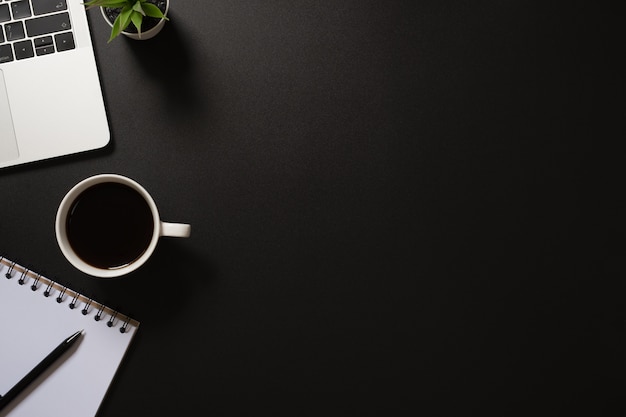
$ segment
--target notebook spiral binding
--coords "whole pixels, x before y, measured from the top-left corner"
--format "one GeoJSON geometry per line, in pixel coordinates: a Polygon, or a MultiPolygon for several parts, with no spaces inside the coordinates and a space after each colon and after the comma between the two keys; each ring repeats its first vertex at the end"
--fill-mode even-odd
{"type": "Polygon", "coordinates": [[[11,280],[18,276],[17,284],[22,286],[28,284],[30,289],[35,292],[44,287],[43,296],[48,297],[56,295],[55,301],[60,304],[68,302],[68,309],[80,309],[81,313],[86,316],[95,313],[93,317],[94,321],[102,321],[106,320],[106,325],[111,328],[118,328],[120,333],[127,333],[129,324],[137,325],[131,317],[121,314],[117,311],[95,301],[91,298],[84,295],[24,267],[15,262],[0,256],[0,272],[2,279],[7,279],[11,280]]]}

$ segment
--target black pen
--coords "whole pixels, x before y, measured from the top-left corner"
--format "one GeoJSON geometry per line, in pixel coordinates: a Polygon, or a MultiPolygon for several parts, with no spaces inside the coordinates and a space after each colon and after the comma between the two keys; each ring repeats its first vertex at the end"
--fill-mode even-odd
{"type": "Polygon", "coordinates": [[[72,346],[82,333],[84,331],[82,330],[75,333],[64,340],[34,368],[3,396],[0,396],[0,410],[3,408],[27,386],[33,381],[57,359],[72,346]]]}

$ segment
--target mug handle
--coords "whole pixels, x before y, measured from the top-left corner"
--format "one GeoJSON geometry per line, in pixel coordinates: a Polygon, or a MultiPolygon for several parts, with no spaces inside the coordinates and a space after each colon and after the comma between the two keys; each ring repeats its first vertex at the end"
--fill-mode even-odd
{"type": "Polygon", "coordinates": [[[185,238],[190,236],[191,227],[189,224],[175,223],[161,222],[161,227],[160,236],[173,237],[178,237],[185,238]]]}

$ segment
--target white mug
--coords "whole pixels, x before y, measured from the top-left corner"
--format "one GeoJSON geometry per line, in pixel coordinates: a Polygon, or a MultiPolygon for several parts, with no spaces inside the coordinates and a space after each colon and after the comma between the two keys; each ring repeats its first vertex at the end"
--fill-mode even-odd
{"type": "Polygon", "coordinates": [[[61,201],[56,215],[55,228],[57,241],[63,254],[72,265],[84,273],[101,278],[112,278],[121,276],[136,270],[146,262],[153,253],[161,236],[176,237],[190,237],[190,224],[162,222],[153,197],[141,185],[129,178],[114,174],[100,174],[85,179],[71,188],[61,201]]]}

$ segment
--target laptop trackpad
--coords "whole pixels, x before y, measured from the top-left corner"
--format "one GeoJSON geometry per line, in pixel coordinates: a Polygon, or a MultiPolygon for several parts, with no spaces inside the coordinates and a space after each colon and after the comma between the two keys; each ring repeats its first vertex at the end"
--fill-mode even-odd
{"type": "Polygon", "coordinates": [[[16,159],[19,155],[14,129],[4,78],[3,72],[0,68],[0,162],[16,159]]]}

